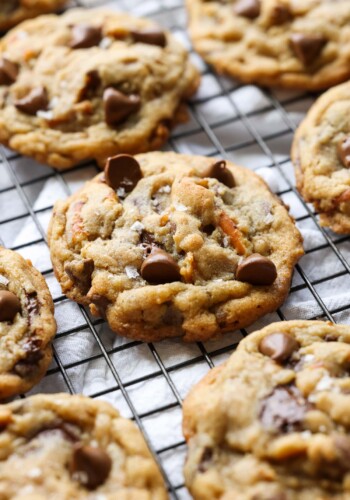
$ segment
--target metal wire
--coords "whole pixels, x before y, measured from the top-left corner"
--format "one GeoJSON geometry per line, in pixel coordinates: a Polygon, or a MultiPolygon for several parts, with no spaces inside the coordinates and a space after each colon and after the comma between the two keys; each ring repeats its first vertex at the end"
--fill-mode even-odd
{"type": "MultiPolygon", "coordinates": [[[[226,336],[223,342],[201,343],[185,347],[174,341],[173,350],[178,353],[174,362],[164,354],[164,343],[143,344],[136,341],[118,341],[115,347],[113,337],[102,320],[92,319],[84,307],[77,306],[74,326],[60,325],[54,347],[54,364],[37,390],[50,390],[50,377],[61,377],[63,391],[75,393],[77,383],[72,373],[85,367],[90,363],[104,361],[113,379],[113,384],[88,395],[94,398],[112,398],[116,396],[119,402],[124,401],[124,411],[133,418],[143,433],[149,447],[160,467],[172,498],[188,498],[181,475],[182,463],[176,457],[183,457],[185,452],[184,442],[180,434],[181,403],[189,385],[196,381],[197,373],[203,373],[228,356],[236,347],[239,340],[248,333],[242,329],[238,334],[226,336]],[[81,334],[92,334],[96,348],[92,355],[75,361],[64,361],[65,352],[69,351],[69,338],[81,334]],[[118,356],[125,356],[132,352],[136,363],[146,358],[152,367],[139,376],[126,380],[117,363],[118,356]],[[145,384],[154,384],[160,381],[165,383],[158,399],[168,401],[163,404],[147,405],[148,409],[140,412],[136,400],[141,397],[145,384]],[[170,444],[159,445],[147,419],[164,419],[168,417],[177,420],[176,429],[169,425],[170,444]]],[[[245,111],[235,97],[244,87],[215,74],[202,62],[203,81],[210,81],[210,88],[216,89],[193,99],[189,106],[192,119],[189,125],[173,132],[169,145],[172,150],[183,152],[183,144],[196,142],[198,136],[204,139],[205,147],[197,145],[197,153],[233,159],[243,151],[251,151],[257,147],[267,160],[265,165],[281,177],[284,187],[277,194],[284,199],[292,198],[298,202],[304,213],[296,218],[297,225],[310,224],[319,231],[320,243],[306,250],[306,255],[311,257],[319,252],[329,252],[335,263],[334,272],[325,276],[308,276],[301,263],[296,266],[296,278],[290,292],[292,294],[308,290],[320,313],[308,319],[320,318],[336,321],[340,314],[343,320],[349,319],[350,303],[330,311],[326,304],[319,286],[350,276],[350,267],[345,254],[350,251],[350,237],[338,236],[319,226],[317,214],[300,196],[289,173],[290,163],[287,153],[281,159],[276,152],[276,145],[290,141],[296,126],[292,118],[294,109],[298,110],[303,101],[310,102],[315,98],[306,94],[290,95],[259,89],[265,105],[245,111]],[[232,109],[232,115],[210,121],[203,109],[217,99],[225,99],[232,109]],[[272,132],[259,130],[259,119],[267,113],[276,113],[282,126],[272,132]],[[241,139],[232,138],[232,143],[224,144],[221,131],[230,128],[244,132],[241,139]]],[[[11,209],[0,215],[0,241],[5,245],[27,256],[34,256],[38,248],[47,255],[45,225],[52,208],[52,203],[44,203],[42,207],[34,208],[30,192],[40,192],[40,187],[46,183],[53,183],[65,196],[70,194],[70,182],[82,178],[91,178],[99,169],[90,162],[62,174],[48,168],[37,169],[32,176],[30,167],[21,170],[22,157],[1,147],[2,162],[0,168],[3,174],[0,186],[0,206],[10,203],[11,209]],[[7,234],[29,221],[33,223],[32,230],[25,241],[13,245],[7,234]]],[[[186,24],[182,0],[99,0],[75,0],[71,6],[95,7],[109,5],[138,14],[146,14],[160,22],[166,22],[168,27],[186,40],[186,24]]],[[[57,290],[52,273],[52,269],[47,258],[47,266],[41,270],[56,291],[54,301],[57,309],[71,304],[57,290]]],[[[290,319],[288,308],[284,306],[273,315],[268,315],[266,321],[290,319]]]]}

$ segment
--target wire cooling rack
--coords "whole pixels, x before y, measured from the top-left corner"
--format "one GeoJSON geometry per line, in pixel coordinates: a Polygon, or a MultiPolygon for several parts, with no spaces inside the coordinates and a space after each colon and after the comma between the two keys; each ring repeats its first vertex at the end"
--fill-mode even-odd
{"type": "Polygon", "coordinates": [[[183,483],[182,468],[186,450],[181,431],[181,404],[188,391],[209,369],[225,360],[246,334],[271,322],[289,319],[323,319],[350,324],[350,308],[348,291],[350,287],[350,239],[321,228],[312,206],[305,203],[296,190],[289,152],[294,130],[316,97],[309,94],[266,90],[252,85],[242,85],[214,74],[192,50],[186,32],[186,17],[182,0],[82,0],[73,2],[71,6],[95,7],[105,5],[129,11],[136,15],[150,17],[173,32],[191,51],[191,57],[203,74],[201,88],[189,105],[190,122],[175,129],[165,149],[181,152],[223,157],[258,171],[289,207],[305,239],[306,254],[296,267],[290,294],[285,304],[275,313],[267,315],[248,329],[225,335],[221,340],[185,345],[178,340],[146,344],[121,338],[110,331],[105,322],[91,317],[88,311],[62,296],[60,288],[53,274],[46,241],[46,231],[53,204],[59,198],[64,198],[99,171],[93,163],[87,163],[61,174],[30,159],[22,157],[4,148],[0,148],[0,238],[2,244],[17,251],[27,258],[44,274],[54,298],[58,331],[54,344],[54,361],[44,379],[31,393],[51,393],[58,392],[83,393],[93,398],[106,400],[119,408],[122,414],[135,420],[160,467],[172,498],[184,499],[190,497],[183,483]]]}

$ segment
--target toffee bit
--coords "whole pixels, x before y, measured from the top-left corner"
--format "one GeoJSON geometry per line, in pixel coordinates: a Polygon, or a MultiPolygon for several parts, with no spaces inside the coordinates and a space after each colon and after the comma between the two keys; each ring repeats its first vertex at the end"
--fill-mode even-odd
{"type": "Polygon", "coordinates": [[[242,235],[240,231],[235,224],[231,219],[225,212],[221,212],[219,219],[219,225],[222,230],[230,239],[231,244],[236,250],[239,255],[243,255],[246,253],[246,249],[243,243],[242,239],[242,235]]]}

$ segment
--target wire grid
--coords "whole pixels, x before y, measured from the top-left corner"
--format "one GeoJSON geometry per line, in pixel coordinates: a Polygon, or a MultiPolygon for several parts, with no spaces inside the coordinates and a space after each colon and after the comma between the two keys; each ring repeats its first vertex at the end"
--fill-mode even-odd
{"type": "Polygon", "coordinates": [[[350,288],[350,237],[337,235],[319,226],[313,207],[305,203],[296,190],[289,154],[292,137],[297,124],[316,97],[303,93],[270,91],[249,85],[243,86],[232,80],[215,75],[192,50],[186,32],[186,18],[182,0],[76,0],[71,6],[97,7],[106,5],[150,17],[175,33],[191,51],[191,57],[202,72],[202,83],[198,93],[189,104],[190,122],[175,129],[165,149],[179,152],[223,157],[244,165],[276,180],[271,187],[291,209],[299,228],[311,228],[314,237],[306,242],[306,255],[296,267],[289,298],[277,312],[266,316],[247,329],[225,335],[221,340],[185,345],[178,340],[146,344],[116,336],[102,320],[91,317],[87,310],[64,298],[53,274],[46,241],[46,230],[53,204],[57,198],[65,198],[99,170],[94,163],[88,162],[64,173],[57,172],[1,147],[0,179],[0,239],[2,244],[17,251],[31,260],[44,274],[54,298],[58,331],[54,344],[54,361],[45,378],[31,393],[63,391],[73,393],[83,393],[93,398],[107,400],[119,408],[123,415],[134,419],[141,430],[162,472],[172,499],[191,498],[183,484],[182,468],[186,450],[181,431],[181,403],[188,391],[209,369],[225,360],[246,334],[273,321],[292,319],[327,319],[335,322],[350,323],[350,301],[332,307],[325,290],[338,284],[350,288]],[[300,295],[313,303],[311,316],[290,306],[292,297],[300,295]],[[85,357],[70,346],[78,340],[83,345],[87,338],[94,343],[90,355],[85,357]],[[102,362],[105,368],[105,377],[94,392],[94,376],[102,362]],[[324,258],[328,264],[323,266],[324,258]]]}

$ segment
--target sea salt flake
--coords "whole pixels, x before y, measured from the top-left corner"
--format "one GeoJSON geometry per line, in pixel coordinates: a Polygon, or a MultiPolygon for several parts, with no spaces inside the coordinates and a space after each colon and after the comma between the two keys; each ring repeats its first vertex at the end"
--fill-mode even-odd
{"type": "Polygon", "coordinates": [[[304,360],[306,363],[313,362],[315,358],[314,355],[310,354],[308,354],[304,356],[304,360]]]}
{"type": "Polygon", "coordinates": [[[126,266],[125,269],[126,275],[127,275],[129,279],[136,279],[140,276],[136,268],[137,267],[131,266],[126,266]]]}
{"type": "Polygon", "coordinates": [[[168,185],[166,185],[162,187],[158,190],[158,193],[167,193],[167,194],[171,192],[171,187],[168,185]]]}
{"type": "Polygon", "coordinates": [[[9,280],[4,276],[0,274],[0,284],[6,286],[9,284],[9,280]]]}
{"type": "Polygon", "coordinates": [[[38,478],[42,476],[42,470],[40,468],[36,467],[28,471],[27,476],[31,478],[38,478]]]}
{"type": "Polygon", "coordinates": [[[182,212],[184,212],[188,210],[186,206],[180,203],[174,205],[176,210],[182,212]]]}
{"type": "Polygon", "coordinates": [[[104,37],[101,41],[99,45],[100,48],[102,49],[106,49],[110,47],[112,45],[113,39],[109,37],[104,37]]]}
{"type": "Polygon", "coordinates": [[[325,375],[320,379],[315,388],[316,391],[321,391],[329,389],[333,386],[333,379],[327,375],[325,375]]]}
{"type": "Polygon", "coordinates": [[[87,484],[88,482],[88,476],[86,472],[82,471],[77,471],[72,474],[72,478],[76,481],[82,484],[87,484]]]}
{"type": "Polygon", "coordinates": [[[274,220],[274,216],[270,213],[269,213],[265,216],[264,221],[264,223],[267,224],[271,224],[274,220]]]}
{"type": "Polygon", "coordinates": [[[43,111],[45,110],[40,110],[36,112],[36,116],[40,118],[46,119],[47,120],[51,120],[53,117],[53,111],[51,110],[43,111]]]}
{"type": "Polygon", "coordinates": [[[312,435],[312,433],[308,430],[306,430],[300,433],[300,434],[302,438],[303,439],[309,439],[312,435]]]}
{"type": "Polygon", "coordinates": [[[119,198],[124,198],[126,194],[126,192],[124,188],[123,187],[119,187],[116,191],[117,194],[119,198]]]}
{"type": "Polygon", "coordinates": [[[226,235],[223,239],[223,246],[226,248],[230,246],[230,238],[227,236],[226,235]]]}
{"type": "Polygon", "coordinates": [[[134,222],[130,228],[132,230],[137,232],[141,232],[144,228],[144,225],[139,221],[135,221],[137,222],[134,222]]]}
{"type": "Polygon", "coordinates": [[[58,97],[54,97],[50,100],[49,107],[49,108],[53,109],[54,108],[58,105],[59,101],[58,97]]]}

